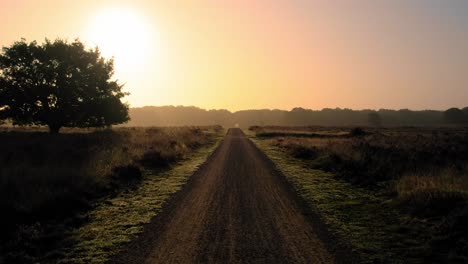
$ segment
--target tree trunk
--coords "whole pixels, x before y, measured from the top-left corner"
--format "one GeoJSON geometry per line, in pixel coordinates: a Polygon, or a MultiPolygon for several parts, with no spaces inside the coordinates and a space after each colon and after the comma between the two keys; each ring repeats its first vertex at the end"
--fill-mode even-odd
{"type": "Polygon", "coordinates": [[[49,130],[50,134],[58,134],[61,127],[60,125],[52,124],[47,125],[49,126],[49,130]]]}

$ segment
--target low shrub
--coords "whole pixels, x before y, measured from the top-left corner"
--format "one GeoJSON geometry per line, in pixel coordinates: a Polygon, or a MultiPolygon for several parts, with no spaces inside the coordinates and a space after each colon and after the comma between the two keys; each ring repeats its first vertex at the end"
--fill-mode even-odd
{"type": "Polygon", "coordinates": [[[310,159],[312,160],[317,158],[319,154],[319,151],[314,147],[306,147],[302,146],[298,145],[300,146],[295,146],[292,148],[291,149],[291,153],[295,158],[306,159],[310,159]]]}
{"type": "Polygon", "coordinates": [[[112,171],[112,178],[113,182],[118,184],[122,183],[127,184],[131,184],[140,181],[142,177],[142,173],[139,167],[135,165],[127,165],[125,166],[118,166],[113,168],[112,171]]]}
{"type": "Polygon", "coordinates": [[[356,127],[351,130],[349,134],[351,135],[349,136],[356,137],[363,136],[367,134],[362,128],[358,127],[356,127]]]}
{"type": "Polygon", "coordinates": [[[164,168],[169,166],[169,164],[175,160],[175,156],[174,155],[168,156],[170,155],[163,156],[159,150],[151,150],[149,151],[144,153],[142,157],[139,161],[143,166],[153,168],[164,168]]]}
{"type": "Polygon", "coordinates": [[[288,151],[291,155],[308,161],[309,165],[314,168],[324,169],[334,173],[338,176],[353,183],[366,186],[375,186],[381,183],[397,179],[406,173],[426,173],[432,170],[452,167],[457,170],[462,170],[468,162],[468,137],[465,133],[457,132],[455,134],[437,133],[433,131],[422,132],[418,130],[412,131],[387,130],[382,129],[374,131],[363,136],[346,138],[302,138],[291,136],[286,136],[274,139],[274,144],[288,151]],[[317,155],[301,155],[310,151],[317,155]]]}

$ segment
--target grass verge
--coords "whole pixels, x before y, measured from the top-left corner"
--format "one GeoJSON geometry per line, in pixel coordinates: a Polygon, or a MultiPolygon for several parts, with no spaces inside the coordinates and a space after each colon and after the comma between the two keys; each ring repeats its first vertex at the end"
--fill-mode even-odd
{"type": "Polygon", "coordinates": [[[251,138],[258,147],[267,154],[283,173],[299,194],[308,203],[310,207],[316,209],[322,216],[324,220],[331,230],[350,243],[353,250],[361,256],[364,263],[420,263],[426,249],[422,241],[429,239],[423,229],[409,228],[404,223],[407,219],[402,218],[392,207],[384,194],[358,187],[337,178],[332,174],[319,170],[311,169],[305,165],[303,161],[292,157],[275,146],[271,145],[268,140],[256,138],[251,136],[251,138]]]}
{"type": "Polygon", "coordinates": [[[46,256],[42,261],[54,263],[103,263],[120,250],[125,243],[129,241],[142,231],[144,225],[150,222],[151,218],[155,216],[171,195],[180,190],[187,180],[216,148],[221,137],[220,135],[212,145],[198,149],[184,160],[173,165],[171,169],[163,171],[143,170],[143,181],[136,189],[121,193],[115,197],[102,200],[98,206],[88,214],[89,220],[86,224],[70,232],[68,238],[60,243],[64,246],[46,256]]]}

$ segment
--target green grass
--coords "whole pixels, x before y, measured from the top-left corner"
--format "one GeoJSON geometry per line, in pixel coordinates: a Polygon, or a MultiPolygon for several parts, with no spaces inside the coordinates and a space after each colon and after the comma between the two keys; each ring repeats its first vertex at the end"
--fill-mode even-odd
{"type": "Polygon", "coordinates": [[[310,169],[302,160],[294,158],[272,144],[267,140],[251,137],[255,144],[269,156],[292,184],[299,194],[310,206],[318,211],[332,231],[351,244],[352,249],[362,257],[364,263],[416,263],[423,262],[422,258],[427,248],[422,242],[428,239],[423,231],[407,227],[402,223],[406,220],[395,210],[384,194],[358,187],[337,178],[332,174],[319,170],[310,169]]]}

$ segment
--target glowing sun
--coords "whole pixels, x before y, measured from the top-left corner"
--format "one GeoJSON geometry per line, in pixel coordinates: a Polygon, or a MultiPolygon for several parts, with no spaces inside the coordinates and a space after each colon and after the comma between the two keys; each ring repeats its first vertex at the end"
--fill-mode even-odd
{"type": "Polygon", "coordinates": [[[142,65],[147,57],[150,50],[155,48],[153,43],[149,25],[143,16],[132,10],[128,9],[111,9],[100,13],[91,21],[87,33],[87,39],[91,45],[98,46],[103,56],[109,58],[114,57],[117,70],[132,71],[137,70],[138,66],[142,65]]]}

